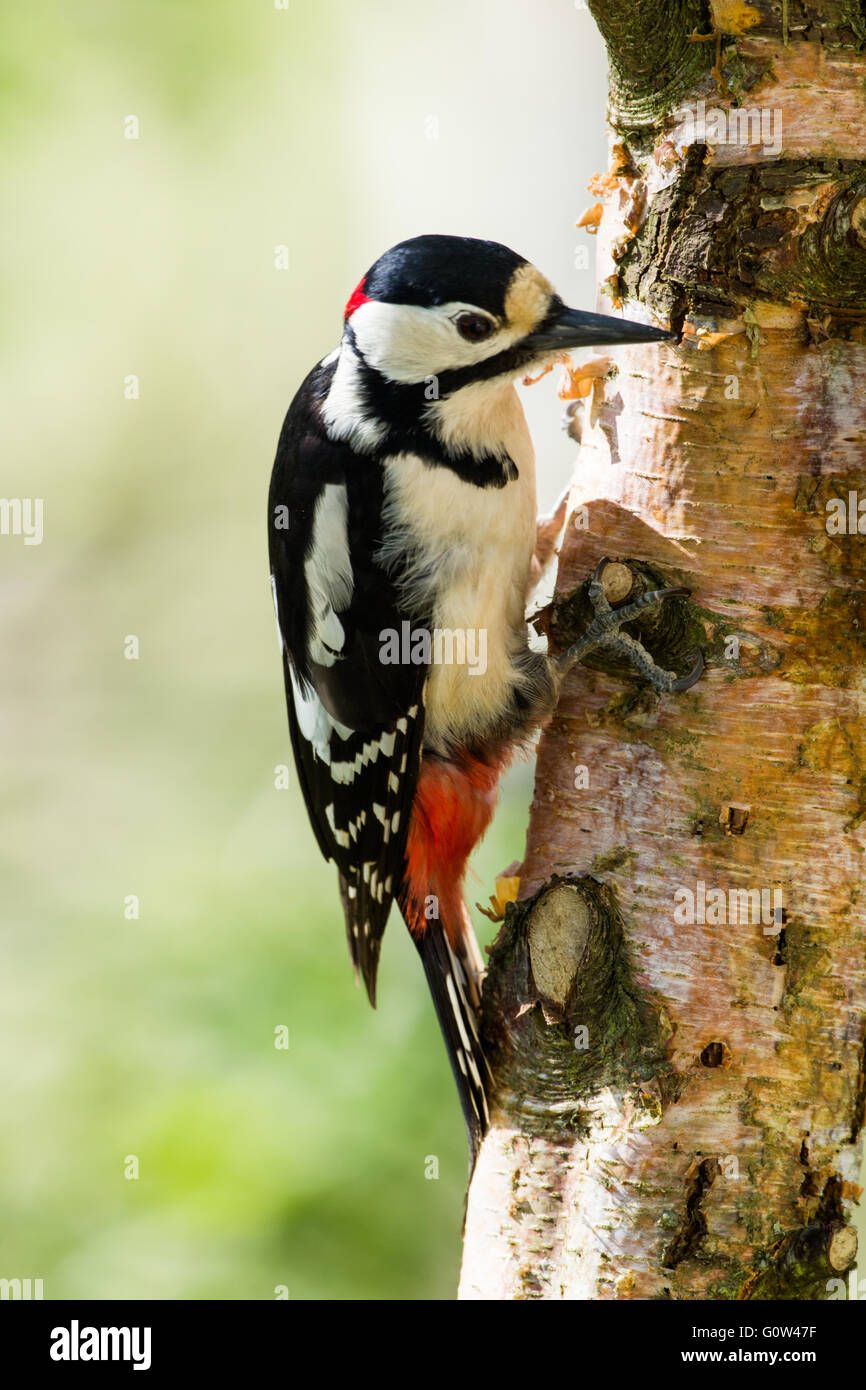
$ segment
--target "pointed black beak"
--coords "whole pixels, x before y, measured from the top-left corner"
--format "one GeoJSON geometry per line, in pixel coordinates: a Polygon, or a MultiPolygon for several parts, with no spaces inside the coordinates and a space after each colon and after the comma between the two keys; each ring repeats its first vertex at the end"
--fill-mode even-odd
{"type": "Polygon", "coordinates": [[[573,348],[648,342],[677,341],[677,334],[633,321],[585,312],[563,306],[555,308],[541,325],[520,342],[521,349],[539,355],[573,348]]]}

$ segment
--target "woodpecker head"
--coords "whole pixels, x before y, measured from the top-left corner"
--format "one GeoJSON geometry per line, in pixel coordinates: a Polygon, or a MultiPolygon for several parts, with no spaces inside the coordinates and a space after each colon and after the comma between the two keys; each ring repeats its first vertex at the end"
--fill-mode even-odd
{"type": "Polygon", "coordinates": [[[522,257],[501,244],[480,239],[427,234],[402,242],[385,252],[363,278],[346,304],[344,336],[368,367],[392,384],[410,386],[436,377],[442,395],[479,382],[510,379],[573,348],[672,340],[676,335],[647,325],[567,308],[543,274],[522,257]]]}

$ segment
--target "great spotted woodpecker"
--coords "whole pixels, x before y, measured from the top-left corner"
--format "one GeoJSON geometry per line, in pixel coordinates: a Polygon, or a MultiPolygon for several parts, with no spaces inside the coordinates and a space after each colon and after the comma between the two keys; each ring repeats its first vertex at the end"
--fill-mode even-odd
{"type": "Polygon", "coordinates": [[[668,341],[673,335],[655,327],[568,309],[539,270],[502,244],[429,234],[395,245],[374,264],[347,301],[341,345],[311,371],[290,406],[279,440],[268,500],[271,576],[282,648],[290,733],[300,783],[320,850],[337,865],[351,959],[374,1004],[379,946],[395,898],[422,959],[460,1094],[470,1140],[470,1166],[488,1120],[488,1072],[477,1029],[483,964],[461,892],[468,858],[491,821],[501,772],[551,713],[562,681],[572,664],[597,645],[612,645],[662,690],[680,689],[692,682],[661,671],[619,626],[675,590],[661,590],[612,611],[597,575],[589,588],[595,615],[583,640],[556,660],[531,647],[525,614],[531,578],[552,554],[565,506],[537,526],[534,452],[514,383],[518,374],[546,366],[568,349],[593,345],[668,341]]]}

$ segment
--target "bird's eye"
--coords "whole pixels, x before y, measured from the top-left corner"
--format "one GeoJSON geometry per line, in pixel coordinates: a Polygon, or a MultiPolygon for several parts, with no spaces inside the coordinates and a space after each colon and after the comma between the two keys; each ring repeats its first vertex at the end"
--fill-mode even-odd
{"type": "Polygon", "coordinates": [[[493,322],[482,314],[467,312],[459,315],[456,320],[457,329],[463,338],[472,343],[477,343],[489,338],[494,331],[495,326],[493,322]]]}

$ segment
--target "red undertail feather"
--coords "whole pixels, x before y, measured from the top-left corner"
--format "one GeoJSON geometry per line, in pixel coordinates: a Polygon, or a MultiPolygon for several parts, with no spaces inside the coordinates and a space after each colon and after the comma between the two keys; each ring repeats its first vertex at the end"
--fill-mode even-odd
{"type": "Polygon", "coordinates": [[[481,1044],[479,1018],[482,960],[463,899],[463,882],[470,854],[487,829],[494,812],[501,762],[489,762],[463,754],[449,761],[428,755],[422,762],[406,844],[406,865],[400,899],[400,907],[420,954],[457,1085],[468,1133],[471,1175],[483,1136],[488,1128],[490,1072],[481,1044]]]}
{"type": "Polygon", "coordinates": [[[464,933],[463,883],[469,856],[488,828],[494,812],[501,765],[464,755],[453,761],[428,757],[423,761],[417,786],[406,848],[404,916],[414,936],[422,934],[432,918],[440,919],[453,949],[458,949],[464,933]]]}

